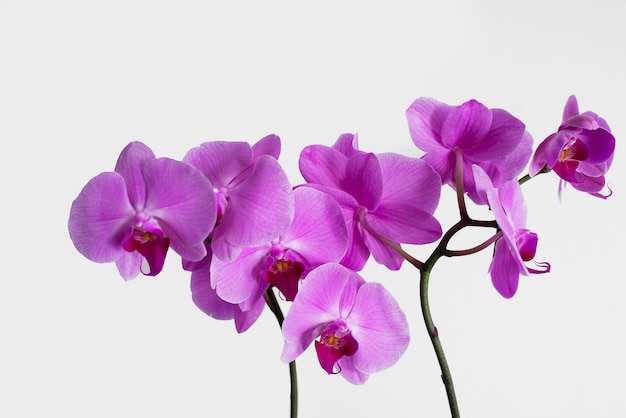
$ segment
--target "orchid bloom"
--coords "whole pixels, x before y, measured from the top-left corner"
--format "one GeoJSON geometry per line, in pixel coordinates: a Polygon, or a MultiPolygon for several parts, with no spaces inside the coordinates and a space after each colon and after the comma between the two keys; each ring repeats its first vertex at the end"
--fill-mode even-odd
{"type": "Polygon", "coordinates": [[[550,271],[550,263],[536,263],[542,270],[527,267],[525,263],[534,259],[538,241],[537,235],[526,228],[527,210],[519,183],[515,180],[509,180],[496,189],[484,169],[474,165],[473,170],[478,192],[484,196],[492,211],[499,228],[502,232],[502,237],[496,241],[494,255],[489,270],[494,287],[504,298],[511,298],[516,292],[519,280],[519,275],[546,273],[550,271]]]}
{"type": "Polygon", "coordinates": [[[376,155],[352,149],[356,144],[356,135],[346,134],[340,137],[335,147],[316,145],[305,147],[299,157],[300,170],[309,187],[313,187],[332,195],[342,208],[348,229],[349,239],[348,250],[340,264],[357,271],[363,268],[371,253],[377,262],[393,270],[399,269],[403,259],[390,245],[398,246],[402,243],[411,244],[423,244],[433,242],[441,236],[441,225],[432,215],[438,204],[441,187],[439,176],[428,164],[421,160],[390,153],[376,155]]]}
{"type": "Polygon", "coordinates": [[[489,109],[475,100],[468,101],[459,106],[451,106],[430,98],[418,98],[406,111],[411,136],[415,145],[426,153],[422,158],[436,170],[441,177],[442,184],[448,184],[456,189],[456,170],[462,171],[463,189],[475,203],[484,204],[477,192],[473,177],[472,165],[479,165],[488,173],[496,186],[516,177],[524,168],[530,158],[532,150],[532,139],[525,129],[525,125],[503,109],[489,109]],[[462,166],[457,167],[457,158],[462,162],[462,166]]]}
{"type": "Polygon", "coordinates": [[[579,113],[578,104],[573,94],[568,99],[563,112],[563,121],[557,132],[550,135],[539,145],[533,157],[530,168],[530,175],[534,176],[546,167],[554,171],[561,179],[559,187],[559,197],[564,184],[569,183],[576,189],[590,194],[597,197],[606,198],[610,196],[601,194],[606,183],[604,177],[611,165],[615,146],[615,140],[606,121],[594,113],[590,112],[579,113]]]}
{"type": "Polygon", "coordinates": [[[225,262],[217,258],[213,259],[210,269],[211,283],[220,297],[228,302],[238,304],[245,311],[251,308],[267,289],[269,285],[273,285],[279,289],[287,301],[292,301],[298,291],[300,281],[304,279],[310,271],[322,264],[339,261],[345,253],[348,239],[344,219],[339,206],[332,197],[320,191],[311,188],[299,187],[294,190],[295,206],[294,218],[288,229],[278,238],[261,246],[243,249],[237,258],[229,262],[225,262]]]}
{"type": "Polygon", "coordinates": [[[356,273],[339,264],[331,263],[320,266],[309,273],[284,320],[282,329],[285,342],[281,358],[285,363],[295,359],[315,340],[316,352],[321,366],[328,374],[341,374],[345,379],[354,384],[362,384],[368,379],[369,375],[387,368],[396,363],[405,351],[409,342],[408,325],[405,316],[390,293],[380,283],[367,283],[356,273]]]}
{"type": "Polygon", "coordinates": [[[221,141],[207,142],[188,151],[183,160],[199,169],[211,182],[217,202],[217,222],[211,239],[214,256],[225,261],[230,261],[236,257],[243,247],[249,247],[263,244],[279,236],[289,225],[293,216],[293,192],[287,177],[277,160],[280,149],[280,139],[275,135],[270,135],[252,146],[244,142],[227,142],[221,141]]]}
{"type": "Polygon", "coordinates": [[[195,168],[185,163],[167,158],[156,158],[150,148],[140,142],[131,142],[121,152],[114,171],[102,173],[90,180],[72,204],[68,224],[70,236],[77,250],[92,261],[104,263],[114,261],[122,277],[127,280],[136,277],[140,271],[144,274],[154,276],[162,270],[166,254],[169,247],[186,259],[199,260],[207,254],[203,242],[214,227],[216,216],[216,205],[210,182],[195,168]]]}

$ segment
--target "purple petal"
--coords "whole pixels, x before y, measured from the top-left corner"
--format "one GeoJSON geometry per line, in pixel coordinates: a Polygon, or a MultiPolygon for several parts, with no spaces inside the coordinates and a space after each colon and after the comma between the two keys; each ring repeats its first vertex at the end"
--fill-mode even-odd
{"type": "Polygon", "coordinates": [[[372,373],[380,371],[389,367],[398,361],[409,345],[409,330],[406,318],[393,296],[379,283],[370,282],[362,285],[358,290],[353,308],[347,320],[348,328],[352,331],[352,335],[359,345],[357,352],[353,355],[355,368],[365,373],[372,373]]]}
{"type": "Polygon", "coordinates": [[[268,155],[278,160],[280,154],[281,148],[281,144],[279,136],[274,134],[270,134],[261,139],[256,143],[252,147],[254,158],[255,158],[261,155],[268,155]]]}
{"type": "MultiPolygon", "coordinates": [[[[491,161],[504,158],[516,149],[525,132],[525,125],[519,120],[504,110],[498,109],[491,109],[491,115],[492,119],[490,129],[474,148],[462,146],[464,156],[474,161],[491,161]]],[[[523,163],[525,165],[528,160],[523,163]]]]}
{"type": "Polygon", "coordinates": [[[424,152],[429,153],[443,149],[441,134],[443,124],[453,107],[430,98],[419,98],[405,111],[409,126],[410,134],[415,145],[424,152]]]}
{"type": "Polygon", "coordinates": [[[113,261],[118,258],[123,251],[122,243],[132,232],[132,226],[135,212],[129,201],[127,190],[124,180],[120,174],[113,172],[100,173],[86,184],[72,204],[69,217],[68,226],[70,236],[77,250],[91,261],[103,263],[113,261]]]}
{"type": "Polygon", "coordinates": [[[265,306],[265,300],[260,297],[250,310],[245,311],[245,312],[237,308],[235,309],[234,318],[236,329],[238,333],[242,333],[246,331],[254,324],[261,314],[265,306]]]}
{"type": "Polygon", "coordinates": [[[369,374],[361,372],[355,367],[354,362],[354,356],[344,356],[337,362],[337,366],[341,369],[341,376],[345,378],[349,382],[356,385],[362,385],[368,380],[369,374]]]}
{"type": "Polygon", "coordinates": [[[372,153],[363,153],[352,156],[346,165],[346,177],[342,189],[347,192],[355,198],[359,204],[371,210],[375,209],[379,204],[383,188],[381,167],[377,157],[372,153]]]}
{"type": "Polygon", "coordinates": [[[321,191],[308,187],[302,187],[294,189],[295,207],[294,218],[289,228],[281,237],[281,242],[284,246],[297,253],[305,260],[309,267],[315,267],[327,262],[337,262],[342,258],[346,251],[348,243],[348,236],[344,217],[338,204],[331,196],[321,191]]]}
{"type": "Polygon", "coordinates": [[[257,246],[271,241],[286,231],[293,217],[294,205],[293,191],[286,175],[277,161],[270,156],[261,155],[252,168],[236,178],[231,185],[229,192],[230,203],[227,210],[223,217],[220,225],[216,227],[213,243],[214,256],[229,261],[226,244],[243,247],[257,246]]]}
{"type": "Polygon", "coordinates": [[[347,317],[351,310],[355,300],[358,288],[364,284],[364,280],[355,273],[338,264],[329,263],[312,270],[304,281],[285,318],[282,329],[285,342],[281,359],[285,362],[290,362],[300,355],[320,333],[322,329],[327,323],[347,317]]]}
{"type": "Polygon", "coordinates": [[[603,129],[596,129],[598,130],[582,132],[577,138],[588,147],[589,153],[585,161],[590,164],[594,164],[607,161],[614,153],[615,145],[615,138],[611,133],[603,129]]]}
{"type": "MultiPolygon", "coordinates": [[[[399,270],[404,259],[385,242],[382,241],[372,234],[365,232],[363,235],[363,241],[376,262],[385,266],[390,270],[395,271],[399,270]]],[[[394,242],[395,245],[400,246],[399,242],[394,242]]]]}
{"type": "MultiPolygon", "coordinates": [[[[501,159],[485,162],[476,163],[483,168],[496,187],[507,181],[517,178],[528,162],[532,153],[532,137],[526,131],[515,150],[501,159]]],[[[486,201],[476,202],[483,205],[486,201]]],[[[475,201],[475,196],[469,195],[475,201]]]]}
{"type": "Polygon", "coordinates": [[[424,211],[418,207],[415,202],[409,202],[405,203],[397,202],[385,202],[380,205],[376,211],[367,213],[365,216],[367,223],[373,231],[395,242],[410,244],[425,244],[433,242],[441,236],[442,230],[438,221],[429,213],[424,211]]]}
{"type": "Polygon", "coordinates": [[[160,158],[149,161],[144,168],[144,175],[147,187],[146,204],[146,212],[158,219],[166,237],[170,238],[171,248],[184,258],[193,261],[200,260],[206,253],[203,243],[213,228],[216,218],[216,208],[215,197],[210,183],[199,171],[189,164],[167,158],[160,158]]]}
{"type": "Polygon", "coordinates": [[[382,173],[383,181],[383,189],[381,199],[386,205],[390,205],[395,202],[404,203],[419,200],[419,206],[423,211],[433,214],[438,205],[441,191],[441,181],[440,177],[437,173],[429,164],[422,160],[391,153],[378,154],[382,173]]]}
{"type": "Polygon", "coordinates": [[[448,115],[441,128],[441,136],[443,145],[450,149],[458,147],[464,150],[471,150],[478,146],[489,131],[492,123],[492,112],[482,104],[474,100],[470,100],[459,106],[453,108],[448,115]]]}
{"type": "Polygon", "coordinates": [[[524,229],[526,224],[527,212],[527,208],[524,201],[522,189],[517,181],[512,180],[505,183],[498,188],[498,193],[501,204],[507,216],[511,220],[514,230],[524,229]]]}
{"type": "Polygon", "coordinates": [[[562,119],[564,121],[574,116],[579,115],[579,109],[577,101],[575,95],[571,95],[567,100],[565,107],[564,107],[562,119]]]}
{"type": "Polygon", "coordinates": [[[129,199],[134,208],[138,210],[142,210],[145,201],[146,187],[143,175],[143,168],[146,162],[155,159],[155,155],[149,147],[139,141],[135,141],[128,144],[121,152],[115,167],[115,171],[123,177],[126,184],[129,199]]]}
{"type": "Polygon", "coordinates": [[[245,170],[252,164],[253,158],[253,152],[252,148],[248,143],[242,142],[235,142],[215,141],[203,143],[200,147],[191,148],[184,157],[183,161],[199,169],[209,180],[214,187],[227,187],[233,179],[245,170]]]}
{"type": "Polygon", "coordinates": [[[122,251],[120,255],[115,261],[116,266],[120,274],[124,280],[131,280],[137,277],[141,270],[141,266],[145,261],[144,257],[139,253],[135,251],[133,252],[122,251]]]}
{"type": "Polygon", "coordinates": [[[191,277],[191,287],[192,299],[195,305],[206,314],[211,317],[220,320],[226,320],[233,319],[235,310],[239,308],[235,305],[227,302],[220,298],[210,284],[211,279],[209,269],[205,267],[192,272],[191,277]]]}
{"type": "Polygon", "coordinates": [[[329,186],[341,189],[344,182],[345,170],[348,160],[348,158],[339,151],[329,147],[320,145],[312,145],[304,148],[301,152],[299,159],[299,168],[302,175],[307,182],[329,186]]]}
{"type": "Polygon", "coordinates": [[[358,136],[355,134],[346,133],[341,135],[340,136],[332,147],[332,148],[337,150],[344,155],[349,158],[357,154],[362,152],[359,149],[358,140],[358,136]]]}
{"type": "Polygon", "coordinates": [[[441,150],[430,152],[421,158],[440,175],[442,184],[454,184],[455,179],[454,176],[456,160],[453,152],[445,148],[441,150]]]}
{"type": "Polygon", "coordinates": [[[348,248],[345,255],[340,262],[342,265],[354,271],[359,271],[363,269],[370,255],[370,251],[365,242],[361,224],[356,220],[352,220],[347,226],[349,241],[348,248]]]}
{"type": "Polygon", "coordinates": [[[535,176],[546,166],[548,157],[547,155],[548,149],[550,142],[555,134],[552,134],[539,144],[533,155],[530,165],[529,172],[530,176],[535,176]]]}
{"type": "Polygon", "coordinates": [[[493,284],[497,291],[505,298],[511,298],[516,292],[518,286],[520,270],[519,271],[518,262],[511,252],[507,240],[500,239],[496,242],[494,254],[489,270],[493,284]]]}
{"type": "Polygon", "coordinates": [[[264,246],[251,248],[246,248],[242,250],[238,257],[231,261],[225,262],[216,257],[213,257],[210,268],[211,276],[211,286],[216,289],[218,296],[226,301],[234,304],[238,304],[247,300],[254,294],[257,295],[264,292],[267,287],[267,283],[263,282],[262,276],[266,266],[265,260],[269,251],[270,247],[269,243],[264,246]]]}

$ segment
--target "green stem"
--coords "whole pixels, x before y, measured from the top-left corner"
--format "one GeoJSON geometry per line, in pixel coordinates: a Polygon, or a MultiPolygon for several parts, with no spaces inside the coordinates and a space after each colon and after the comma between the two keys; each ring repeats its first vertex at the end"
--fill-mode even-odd
{"type": "MultiPolygon", "coordinates": [[[[444,384],[448,400],[452,418],[459,418],[460,415],[451,372],[440,340],[438,331],[434,323],[430,309],[428,291],[430,274],[437,261],[443,256],[461,255],[454,251],[448,250],[447,247],[450,241],[455,234],[464,228],[469,226],[497,228],[497,221],[486,221],[470,219],[468,215],[466,218],[460,220],[455,224],[444,234],[439,243],[431,255],[419,270],[420,272],[420,304],[425,325],[432,344],[440,367],[442,380],[444,384]]],[[[471,250],[486,248],[485,242],[471,250]]],[[[486,242],[491,242],[497,234],[486,242]]]]}
{"type": "MultiPolygon", "coordinates": [[[[297,372],[295,359],[289,363],[290,387],[290,418],[297,418],[298,414],[298,395],[297,372]]],[[[284,316],[274,293],[271,285],[265,293],[264,296],[266,303],[275,316],[281,329],[284,321],[284,316]]]]}
{"type": "Polygon", "coordinates": [[[430,273],[434,260],[430,266],[420,270],[420,298],[422,313],[426,327],[439,363],[442,375],[441,375],[446,391],[452,418],[459,418],[460,415],[453,383],[452,377],[445,355],[441,342],[439,338],[438,331],[433,321],[429,306],[428,291],[430,273]]]}

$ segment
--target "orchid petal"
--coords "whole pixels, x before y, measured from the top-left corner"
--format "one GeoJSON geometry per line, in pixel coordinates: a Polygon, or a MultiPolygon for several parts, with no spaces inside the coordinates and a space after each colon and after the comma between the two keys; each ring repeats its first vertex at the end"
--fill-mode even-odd
{"type": "Polygon", "coordinates": [[[509,246],[505,240],[501,239],[496,242],[494,254],[489,270],[492,280],[493,285],[500,294],[507,299],[512,297],[516,292],[518,286],[520,270],[519,271],[518,262],[511,252],[509,246]]]}
{"type": "Polygon", "coordinates": [[[240,142],[215,141],[213,142],[206,142],[197,147],[193,148],[184,156],[183,161],[196,167],[204,174],[214,187],[227,187],[233,179],[252,164],[253,158],[253,152],[252,148],[248,143],[240,142]]]}
{"type": "Polygon", "coordinates": [[[309,183],[319,184],[333,187],[341,189],[344,181],[346,166],[349,159],[339,151],[329,147],[320,145],[312,145],[304,148],[301,152],[299,159],[299,169],[305,180],[309,183]]]}
{"type": "Polygon", "coordinates": [[[281,241],[284,246],[297,253],[310,265],[317,266],[325,262],[340,260],[346,252],[348,243],[348,236],[344,218],[339,205],[331,196],[321,191],[308,187],[301,187],[294,190],[295,206],[294,218],[289,228],[281,237],[281,241]]]}
{"type": "Polygon", "coordinates": [[[149,147],[139,141],[135,141],[128,144],[122,151],[119,156],[116,164],[115,171],[123,177],[126,184],[129,199],[133,207],[138,211],[144,210],[144,206],[146,191],[145,181],[143,175],[143,168],[146,162],[155,159],[155,155],[149,147]]]}
{"type": "Polygon", "coordinates": [[[91,261],[102,263],[115,261],[123,251],[122,243],[132,232],[132,228],[135,212],[129,201],[126,185],[122,176],[115,172],[105,172],[93,178],[86,184],[72,204],[69,217],[68,226],[70,236],[77,250],[91,261]]]}
{"type": "Polygon", "coordinates": [[[435,152],[444,148],[442,144],[441,135],[442,127],[453,107],[430,98],[417,98],[406,111],[406,116],[408,121],[410,134],[414,143],[418,148],[427,153],[435,152]]]}
{"type": "MultiPolygon", "coordinates": [[[[475,147],[470,147],[463,145],[459,145],[463,150],[464,156],[476,162],[483,161],[494,161],[505,157],[515,150],[525,131],[525,125],[519,120],[507,112],[501,109],[490,109],[491,123],[489,130],[475,147]]],[[[485,118],[485,113],[480,116],[485,118]]],[[[478,136],[479,134],[473,134],[478,136]]]]}
{"type": "Polygon", "coordinates": [[[448,115],[441,128],[441,138],[443,145],[450,149],[458,147],[464,150],[470,150],[478,146],[490,129],[492,121],[492,114],[490,110],[482,104],[474,100],[470,100],[459,106],[453,108],[448,115]]]}
{"type": "Polygon", "coordinates": [[[234,304],[238,304],[245,301],[255,294],[263,293],[267,287],[267,283],[263,282],[262,277],[263,272],[266,266],[265,259],[271,246],[268,244],[263,246],[243,249],[236,259],[226,262],[214,256],[210,266],[211,286],[216,289],[218,296],[226,301],[234,304]]]}
{"type": "Polygon", "coordinates": [[[216,210],[215,199],[210,182],[195,168],[191,165],[167,158],[159,158],[147,162],[144,167],[144,175],[147,187],[146,202],[146,212],[158,219],[166,237],[170,238],[172,249],[183,257],[192,261],[200,260],[206,254],[202,243],[212,230],[216,219],[216,210]]]}
{"type": "Polygon", "coordinates": [[[382,194],[383,184],[381,167],[377,157],[372,153],[360,153],[350,158],[346,165],[346,177],[342,189],[352,195],[361,205],[366,207],[371,210],[375,209],[378,205],[382,194]]]}
{"type": "Polygon", "coordinates": [[[281,150],[281,142],[279,136],[274,134],[271,134],[264,137],[255,143],[252,147],[253,154],[255,158],[261,155],[268,155],[278,160],[281,150]]]}
{"type": "Polygon", "coordinates": [[[348,325],[354,338],[359,344],[359,348],[354,355],[354,366],[360,371],[366,373],[374,373],[387,368],[397,362],[407,348],[410,340],[408,324],[405,316],[394,297],[379,283],[370,282],[362,285],[359,289],[348,321],[348,325]]]}
{"type": "Polygon", "coordinates": [[[220,225],[216,227],[213,243],[214,255],[226,261],[231,259],[224,244],[245,247],[261,245],[276,238],[286,230],[291,222],[294,210],[294,201],[292,188],[286,175],[277,161],[270,156],[261,155],[249,170],[239,175],[232,183],[229,193],[230,202],[228,208],[221,221],[220,225]],[[220,243],[221,239],[226,243],[220,243]]]}

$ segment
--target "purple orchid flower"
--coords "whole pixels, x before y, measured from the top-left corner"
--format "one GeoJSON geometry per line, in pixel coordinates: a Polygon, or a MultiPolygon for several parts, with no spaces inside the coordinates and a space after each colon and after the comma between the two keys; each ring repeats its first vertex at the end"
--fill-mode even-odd
{"type": "Polygon", "coordinates": [[[255,301],[247,311],[243,311],[239,305],[227,302],[218,296],[215,290],[211,287],[210,268],[212,257],[211,249],[209,244],[207,244],[207,256],[199,262],[191,263],[185,259],[184,266],[185,270],[191,271],[191,282],[190,287],[194,304],[202,311],[209,316],[218,320],[233,320],[238,333],[242,333],[248,330],[256,321],[262,312],[265,305],[265,301],[262,297],[255,301]]]}
{"type": "Polygon", "coordinates": [[[345,379],[354,384],[363,384],[371,374],[387,368],[396,363],[405,351],[409,342],[409,332],[406,318],[393,297],[380,283],[367,283],[356,273],[339,264],[331,263],[320,266],[312,271],[302,285],[284,321],[282,329],[285,342],[281,358],[285,363],[295,359],[315,340],[316,350],[321,367],[329,374],[341,374],[345,379]]]}
{"type": "Polygon", "coordinates": [[[344,219],[339,206],[332,197],[320,191],[310,188],[296,188],[294,192],[295,202],[295,211],[293,220],[288,229],[278,238],[261,246],[243,249],[237,258],[229,262],[215,258],[212,262],[210,272],[212,285],[216,290],[219,297],[231,303],[237,304],[245,311],[252,308],[271,284],[279,289],[287,301],[292,301],[298,291],[299,284],[311,270],[325,263],[339,261],[346,251],[348,238],[344,219]]]}
{"type": "Polygon", "coordinates": [[[579,113],[578,104],[573,94],[567,100],[563,114],[563,121],[557,132],[550,135],[539,145],[533,157],[530,167],[530,175],[534,176],[546,167],[554,171],[561,179],[559,186],[559,197],[564,184],[568,183],[578,190],[606,199],[611,193],[604,195],[600,192],[605,188],[605,176],[612,163],[615,145],[615,140],[606,121],[592,112],[579,113]]]}
{"type": "Polygon", "coordinates": [[[422,158],[436,170],[441,177],[442,184],[448,184],[456,189],[456,170],[462,170],[464,190],[473,201],[479,204],[484,204],[476,190],[471,165],[479,165],[488,173],[496,186],[516,177],[524,168],[529,160],[532,152],[532,139],[525,129],[525,124],[502,109],[489,109],[475,100],[468,101],[459,106],[451,106],[430,98],[418,98],[407,110],[406,114],[412,139],[415,145],[426,153],[422,158]],[[457,152],[462,159],[462,167],[457,167],[457,152]]]}
{"type": "Polygon", "coordinates": [[[210,182],[195,168],[185,163],[167,158],[156,158],[150,148],[140,142],[130,142],[121,153],[114,171],[102,173],[89,181],[72,204],[68,224],[70,236],[77,250],[90,260],[101,263],[114,261],[122,277],[127,280],[136,277],[140,271],[144,274],[154,276],[162,270],[166,254],[169,247],[186,259],[199,260],[207,254],[203,242],[211,232],[216,220],[216,204],[210,182]]]}
{"type": "Polygon", "coordinates": [[[441,225],[432,215],[438,204],[441,187],[439,176],[428,164],[421,160],[390,153],[376,155],[356,150],[356,135],[342,135],[334,147],[315,145],[304,148],[299,159],[300,171],[310,186],[326,192],[335,198],[342,208],[348,228],[349,240],[348,250],[340,263],[357,272],[362,269],[371,253],[375,260],[392,270],[399,269],[403,259],[392,247],[402,244],[423,244],[433,242],[441,236],[441,225]]]}
{"type": "Polygon", "coordinates": [[[243,248],[264,244],[279,236],[289,225],[293,216],[293,193],[288,178],[276,159],[280,151],[280,139],[275,135],[269,135],[253,146],[243,142],[207,142],[188,151],[183,160],[199,169],[211,182],[217,201],[217,222],[212,237],[212,249],[215,257],[227,261],[234,259],[243,248]]]}
{"type": "Polygon", "coordinates": [[[511,180],[496,188],[484,170],[476,164],[473,169],[478,191],[488,203],[501,230],[503,236],[496,241],[494,255],[489,270],[494,287],[504,298],[511,298],[516,293],[520,274],[524,275],[546,273],[550,271],[550,263],[536,263],[542,270],[527,267],[525,263],[534,259],[538,241],[537,235],[526,228],[527,210],[519,183],[515,180],[511,180]]]}

